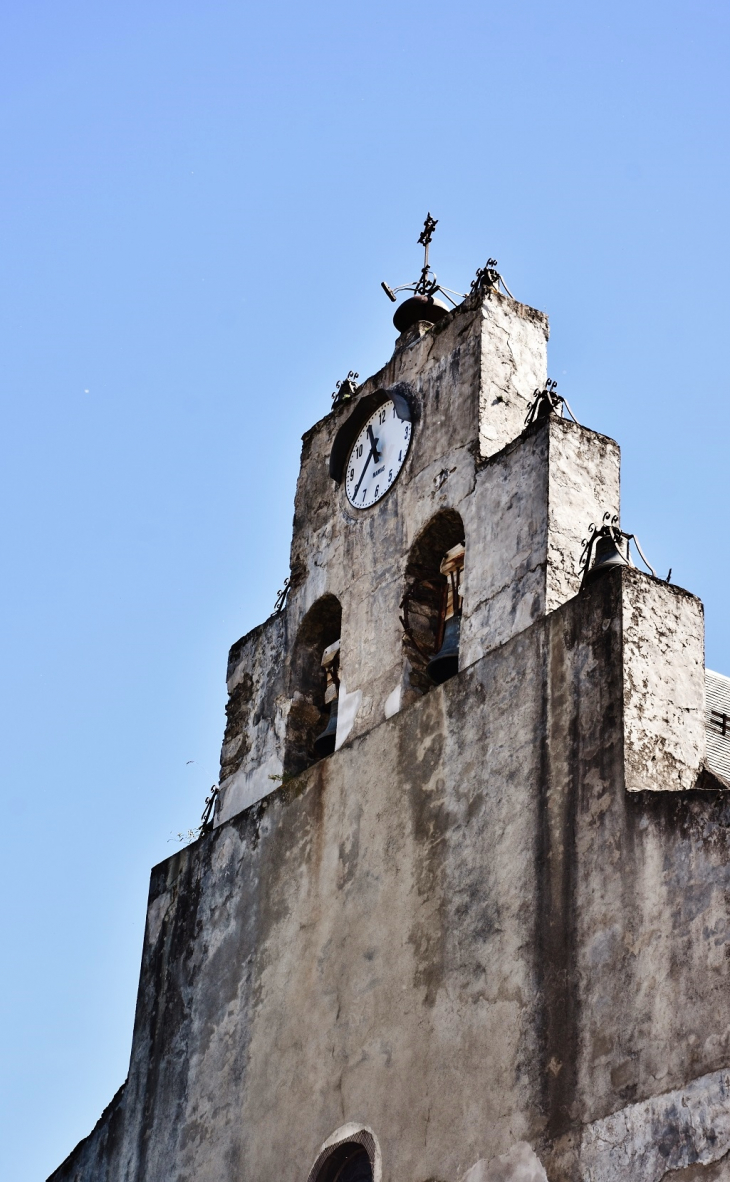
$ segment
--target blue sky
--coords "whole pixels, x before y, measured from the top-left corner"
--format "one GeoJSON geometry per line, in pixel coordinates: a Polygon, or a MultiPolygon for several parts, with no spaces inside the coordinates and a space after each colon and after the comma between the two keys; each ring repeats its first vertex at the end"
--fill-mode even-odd
{"type": "Polygon", "coordinates": [[[127,1072],[149,868],[174,851],[177,833],[195,825],[218,768],[228,646],[269,613],[285,576],[301,433],[328,410],[335,382],[353,368],[366,377],[390,356],[395,332],[380,281],[401,282],[418,273],[417,238],[427,209],[439,220],[430,258],[444,284],[465,291],[477,267],[494,255],[514,295],[551,315],[550,371],[581,422],[616,438],[623,449],[623,526],[637,533],[653,566],[702,597],[706,607],[708,665],[730,674],[727,523],[729,250],[728,219],[729,8],[724,3],[459,3],[195,3],[128,0],[122,5],[23,0],[0,12],[1,397],[2,599],[3,934],[0,1173],[16,1182],[42,1180],[89,1130],[127,1072]]]}

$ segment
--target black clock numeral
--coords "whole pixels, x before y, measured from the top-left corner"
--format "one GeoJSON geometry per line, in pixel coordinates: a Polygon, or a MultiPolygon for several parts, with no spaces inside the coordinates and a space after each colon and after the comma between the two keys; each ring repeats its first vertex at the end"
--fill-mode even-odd
{"type": "Polygon", "coordinates": [[[378,420],[380,426],[385,423],[387,415],[387,410],[383,408],[378,415],[378,420]]]}
{"type": "Polygon", "coordinates": [[[410,432],[411,428],[409,423],[405,423],[404,433],[404,437],[407,441],[411,433],[410,432]]]}
{"type": "Polygon", "coordinates": [[[354,479],[354,469],[350,469],[349,475],[349,479],[351,480],[354,479]]]}
{"type": "Polygon", "coordinates": [[[379,485],[376,485],[374,492],[374,497],[377,498],[379,493],[379,485]]]}
{"type": "Polygon", "coordinates": [[[391,468],[389,471],[388,480],[389,485],[392,482],[393,478],[393,473],[391,468]]]}
{"type": "Polygon", "coordinates": [[[356,450],[356,455],[359,459],[362,456],[363,452],[363,444],[359,444],[356,450]]]}
{"type": "Polygon", "coordinates": [[[398,461],[401,462],[402,462],[402,451],[403,450],[399,451],[398,461]]]}
{"type": "Polygon", "coordinates": [[[364,488],[362,491],[362,499],[364,502],[367,492],[367,488],[364,488]]]}

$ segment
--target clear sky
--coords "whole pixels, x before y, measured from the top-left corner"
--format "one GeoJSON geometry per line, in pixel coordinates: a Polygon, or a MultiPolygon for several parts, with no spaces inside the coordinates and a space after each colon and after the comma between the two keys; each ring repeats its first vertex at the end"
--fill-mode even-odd
{"type": "Polygon", "coordinates": [[[581,422],[616,438],[623,448],[623,518],[658,571],[703,597],[707,613],[707,664],[730,674],[728,503],[730,256],[728,227],[729,7],[721,2],[495,3],[485,0],[252,5],[239,2],[14,0],[0,13],[2,512],[2,635],[3,905],[1,1177],[17,1182],[43,1180],[92,1126],[126,1075],[150,867],[176,849],[176,834],[197,824],[207,790],[217,777],[228,646],[269,614],[285,576],[301,433],[328,410],[335,382],[353,368],[366,377],[388,360],[395,334],[380,281],[403,282],[416,275],[422,257],[416,242],[427,209],[439,220],[430,258],[442,282],[461,291],[492,254],[516,297],[550,313],[550,371],[581,422]]]}

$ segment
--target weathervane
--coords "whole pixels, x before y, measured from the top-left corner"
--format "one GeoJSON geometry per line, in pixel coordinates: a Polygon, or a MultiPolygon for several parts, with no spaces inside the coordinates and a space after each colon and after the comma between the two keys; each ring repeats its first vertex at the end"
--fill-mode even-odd
{"type": "Polygon", "coordinates": [[[450,310],[447,306],[434,298],[437,293],[442,293],[453,307],[464,298],[462,294],[443,287],[438,281],[429,264],[429,248],[437,222],[429,212],[418,240],[418,244],[424,246],[424,262],[419,279],[392,288],[384,281],[380,284],[390,300],[396,302],[397,293],[403,291],[411,291],[414,295],[400,306],[394,316],[394,324],[401,332],[419,320],[435,323],[442,318],[450,310]]]}

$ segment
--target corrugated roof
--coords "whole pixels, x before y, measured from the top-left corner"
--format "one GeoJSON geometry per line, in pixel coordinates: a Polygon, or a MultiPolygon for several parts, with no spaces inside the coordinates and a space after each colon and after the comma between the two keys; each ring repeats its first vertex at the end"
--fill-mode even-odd
{"type": "Polygon", "coordinates": [[[730,678],[706,669],[706,700],[705,717],[707,737],[706,762],[709,769],[720,776],[726,781],[730,781],[730,678]]]}

